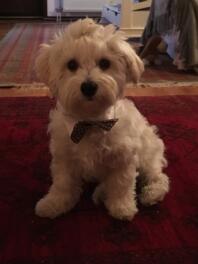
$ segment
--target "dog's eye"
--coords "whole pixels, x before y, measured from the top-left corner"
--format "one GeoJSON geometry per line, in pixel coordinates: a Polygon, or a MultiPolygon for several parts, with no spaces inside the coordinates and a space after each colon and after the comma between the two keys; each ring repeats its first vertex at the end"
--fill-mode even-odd
{"type": "Polygon", "coordinates": [[[105,58],[101,58],[103,59],[100,59],[98,64],[100,68],[100,69],[105,70],[109,69],[111,64],[109,60],[105,58]]]}
{"type": "Polygon", "coordinates": [[[79,65],[77,61],[74,59],[70,59],[72,60],[69,60],[67,64],[67,68],[71,71],[74,72],[78,69],[79,65]]]}

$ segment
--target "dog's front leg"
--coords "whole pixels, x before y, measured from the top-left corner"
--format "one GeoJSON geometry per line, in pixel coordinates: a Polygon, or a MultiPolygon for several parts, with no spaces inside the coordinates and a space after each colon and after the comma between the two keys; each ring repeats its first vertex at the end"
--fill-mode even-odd
{"type": "Polygon", "coordinates": [[[67,166],[65,162],[55,161],[53,159],[51,168],[52,170],[52,174],[53,182],[47,195],[42,198],[37,204],[35,210],[37,215],[41,217],[45,217],[54,218],[62,214],[67,212],[75,206],[79,199],[82,190],[81,187],[81,183],[80,178],[76,175],[72,174],[68,171],[67,166]]]}
{"type": "Polygon", "coordinates": [[[104,200],[105,205],[109,212],[112,216],[118,219],[125,220],[131,220],[137,212],[135,192],[136,175],[137,175],[135,167],[129,166],[127,169],[114,171],[109,175],[108,176],[105,183],[105,202],[104,200]]]}

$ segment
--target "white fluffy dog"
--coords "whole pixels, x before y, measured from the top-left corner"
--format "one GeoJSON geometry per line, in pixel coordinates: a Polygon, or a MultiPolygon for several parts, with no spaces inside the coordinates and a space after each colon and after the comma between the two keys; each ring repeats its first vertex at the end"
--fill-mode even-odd
{"type": "Polygon", "coordinates": [[[65,31],[56,36],[50,45],[43,44],[36,62],[36,70],[40,79],[47,83],[57,100],[56,108],[51,112],[49,130],[51,137],[50,148],[52,156],[51,170],[53,183],[47,195],[36,204],[36,214],[42,217],[54,218],[72,209],[79,200],[84,182],[90,180],[96,180],[98,184],[93,195],[93,199],[95,203],[102,201],[112,216],[119,219],[131,220],[137,212],[136,199],[136,177],[140,174],[142,178],[142,189],[140,195],[140,201],[146,205],[151,205],[163,199],[169,188],[169,179],[162,171],[167,162],[164,156],[164,145],[161,139],[157,136],[155,127],[149,125],[146,119],[141,115],[132,102],[123,98],[123,88],[127,82],[137,82],[144,68],[143,63],[131,47],[125,40],[122,34],[111,25],[104,27],[97,24],[91,19],[84,19],[70,24],[65,31]],[[77,127],[80,123],[84,123],[84,127],[77,127]]]}

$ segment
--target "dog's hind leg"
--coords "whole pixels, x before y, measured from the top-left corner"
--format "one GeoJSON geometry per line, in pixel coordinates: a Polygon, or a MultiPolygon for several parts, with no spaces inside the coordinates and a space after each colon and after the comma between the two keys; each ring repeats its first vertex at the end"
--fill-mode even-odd
{"type": "Polygon", "coordinates": [[[162,201],[164,197],[169,190],[169,179],[165,173],[163,173],[163,169],[166,165],[166,160],[164,156],[164,145],[161,139],[160,139],[155,136],[154,141],[149,145],[149,149],[148,150],[144,149],[144,152],[141,164],[142,184],[143,185],[141,189],[140,198],[141,203],[145,205],[152,205],[158,202],[158,201],[162,201]]]}
{"type": "Polygon", "coordinates": [[[124,170],[118,170],[111,173],[113,174],[108,175],[108,176],[105,182],[104,189],[105,194],[104,198],[104,203],[110,214],[112,216],[118,219],[123,220],[132,220],[134,216],[137,212],[138,210],[136,206],[136,194],[135,190],[136,182],[136,178],[137,174],[135,166],[130,166],[124,170]]]}

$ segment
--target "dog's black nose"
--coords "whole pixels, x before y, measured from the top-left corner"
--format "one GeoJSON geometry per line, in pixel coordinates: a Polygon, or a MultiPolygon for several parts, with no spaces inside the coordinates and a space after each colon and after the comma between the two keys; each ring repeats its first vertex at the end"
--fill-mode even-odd
{"type": "Polygon", "coordinates": [[[81,91],[84,96],[89,97],[93,97],[96,93],[98,87],[96,83],[92,81],[85,81],[87,82],[83,82],[81,85],[81,91]]]}

